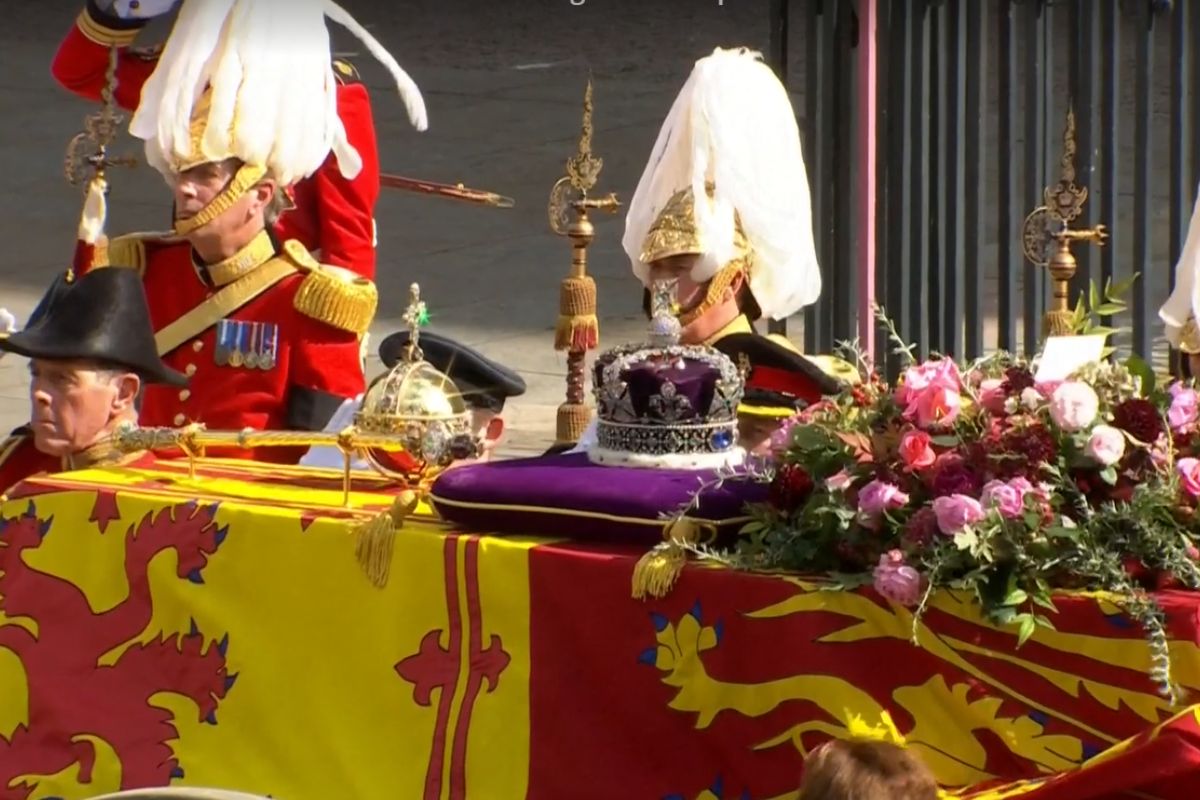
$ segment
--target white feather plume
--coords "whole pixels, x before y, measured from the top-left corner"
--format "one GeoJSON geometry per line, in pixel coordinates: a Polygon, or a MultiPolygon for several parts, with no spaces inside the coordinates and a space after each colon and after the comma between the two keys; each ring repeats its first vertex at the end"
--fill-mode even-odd
{"type": "Polygon", "coordinates": [[[418,87],[389,53],[342,8],[329,0],[289,0],[275,3],[262,0],[185,0],[154,72],[144,86],[141,101],[130,125],[131,134],[145,141],[147,161],[166,176],[180,160],[214,160],[232,157],[264,167],[284,186],[313,174],[333,152],[343,175],[353,179],[362,168],[362,157],[349,142],[337,109],[337,80],[333,72],[327,17],[351,30],[393,74],[414,125],[423,131],[427,126],[426,109],[418,87]],[[210,103],[201,154],[191,152],[190,130],[194,105],[208,88],[210,103]]]}
{"type": "Polygon", "coordinates": [[[423,97],[417,85],[380,43],[347,12],[333,0],[324,0],[325,13],[335,22],[344,27],[363,43],[377,60],[387,67],[394,79],[409,116],[411,122],[417,130],[424,131],[428,128],[427,112],[423,97]]]}
{"type": "Polygon", "coordinates": [[[757,53],[743,49],[718,50],[697,62],[667,116],[629,206],[623,243],[635,274],[645,285],[649,283],[649,266],[640,261],[641,247],[659,212],[674,193],[691,185],[696,201],[697,226],[709,248],[691,273],[697,281],[712,277],[734,254],[735,209],[755,257],[748,284],[765,317],[783,319],[817,300],[822,286],[813,233],[810,192],[796,119],[787,91],[757,53]],[[706,201],[705,184],[710,181],[716,185],[712,201],[706,201]]]}
{"type": "Polygon", "coordinates": [[[1198,189],[1193,211],[1184,245],[1175,267],[1175,281],[1173,290],[1159,311],[1159,317],[1164,322],[1166,338],[1174,347],[1183,344],[1183,328],[1191,317],[1200,322],[1200,242],[1200,189],[1198,189]]]}

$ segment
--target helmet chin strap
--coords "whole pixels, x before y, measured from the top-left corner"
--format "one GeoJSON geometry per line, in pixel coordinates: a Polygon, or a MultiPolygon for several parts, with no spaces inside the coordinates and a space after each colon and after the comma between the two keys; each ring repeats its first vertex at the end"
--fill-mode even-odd
{"type": "Polygon", "coordinates": [[[723,302],[726,291],[730,289],[739,277],[745,277],[746,271],[745,262],[741,259],[735,259],[727,264],[717,272],[709,282],[704,299],[694,308],[680,315],[680,323],[685,326],[694,322],[716,306],[723,302]]]}
{"type": "Polygon", "coordinates": [[[185,236],[208,224],[227,211],[253,187],[267,175],[266,167],[243,164],[228,185],[201,210],[193,216],[182,219],[176,218],[174,225],[174,234],[185,236]]]}

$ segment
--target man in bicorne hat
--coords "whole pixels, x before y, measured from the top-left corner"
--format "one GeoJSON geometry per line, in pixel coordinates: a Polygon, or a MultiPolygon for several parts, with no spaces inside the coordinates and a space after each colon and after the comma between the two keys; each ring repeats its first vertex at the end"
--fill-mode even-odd
{"type": "MultiPolygon", "coordinates": [[[[142,425],[178,427],[198,422],[210,429],[321,430],[344,399],[365,390],[359,347],[374,314],[378,297],[373,282],[342,268],[319,263],[298,240],[279,241],[269,232],[285,201],[283,189],[315,171],[333,155],[345,175],[362,165],[335,112],[337,82],[333,76],[322,0],[289,0],[288,4],[186,0],[153,74],[147,80],[129,131],[145,141],[146,157],[173,189],[177,219],[172,234],[121,236],[97,248],[96,265],[131,265],[143,278],[160,354],[168,364],[192,378],[189,390],[149,387],[141,411],[142,425]],[[253,48],[264,41],[287,42],[287,47],[253,48]]],[[[302,448],[263,448],[227,453],[294,464],[304,452],[302,448]]],[[[425,110],[418,93],[410,98],[418,122],[425,110]]]]}
{"type": "MultiPolygon", "coordinates": [[[[452,381],[472,414],[471,430],[482,446],[482,453],[474,459],[460,460],[456,464],[491,460],[503,436],[505,423],[502,415],[507,399],[524,394],[527,384],[517,372],[474,349],[449,337],[423,329],[418,338],[424,360],[452,381]]],[[[412,336],[407,329],[387,336],[380,344],[379,357],[389,371],[402,361],[412,336]]],[[[336,447],[312,447],[301,461],[301,465],[342,468],[345,458],[336,447]]],[[[330,432],[338,432],[352,424],[361,404],[361,397],[345,402],[325,429],[330,432]]],[[[367,464],[355,461],[354,468],[365,469],[367,464]]]]}
{"type": "Polygon", "coordinates": [[[0,493],[32,475],[130,461],[141,455],[118,452],[111,439],[118,425],[137,421],[136,401],[144,386],[161,384],[179,388],[187,385],[187,378],[164,364],[156,352],[149,313],[140,280],[131,269],[98,270],[70,284],[55,283],[22,331],[0,337],[0,349],[30,358],[31,423],[15,430],[0,447],[0,493]]]}
{"type": "MultiPolygon", "coordinates": [[[[287,188],[294,206],[282,212],[271,230],[282,241],[295,238],[326,263],[340,266],[373,280],[376,260],[374,212],[380,189],[379,159],[370,98],[354,67],[344,59],[333,60],[333,75],[337,82],[336,107],[348,141],[363,160],[358,176],[346,177],[333,157],[328,158],[313,175],[287,188]]],[[[108,83],[110,48],[118,48],[114,102],[129,111],[137,108],[143,87],[158,64],[159,48],[134,48],[135,37],[152,18],[168,14],[179,0],[88,0],[55,55],[50,71],[62,87],[97,102],[108,83]]]]}

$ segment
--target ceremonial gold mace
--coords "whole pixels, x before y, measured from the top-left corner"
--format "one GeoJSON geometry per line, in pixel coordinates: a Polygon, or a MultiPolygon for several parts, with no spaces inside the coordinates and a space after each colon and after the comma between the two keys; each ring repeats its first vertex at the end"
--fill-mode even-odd
{"type": "Polygon", "coordinates": [[[1104,225],[1078,229],[1069,228],[1070,224],[1080,216],[1088,196],[1088,189],[1075,185],[1075,120],[1073,110],[1069,108],[1063,137],[1064,149],[1060,165],[1060,179],[1054,186],[1046,187],[1043,196],[1044,204],[1028,214],[1022,229],[1023,250],[1027,259],[1038,267],[1047,267],[1053,280],[1053,301],[1043,318],[1043,337],[1074,334],[1073,322],[1074,316],[1070,308],[1070,282],[1077,270],[1077,261],[1070,247],[1081,240],[1101,247],[1107,243],[1108,233],[1104,225]]]}
{"type": "Polygon", "coordinates": [[[590,78],[585,87],[582,127],[577,153],[566,162],[566,175],[558,180],[551,190],[548,208],[550,227],[556,234],[568,236],[572,243],[571,273],[561,282],[559,315],[555,330],[555,350],[567,352],[566,400],[557,409],[556,444],[565,445],[578,441],[589,422],[591,413],[585,401],[585,353],[598,347],[597,289],[594,279],[587,274],[587,249],[594,238],[595,229],[588,215],[590,208],[611,214],[621,207],[614,192],[602,198],[588,198],[588,192],[594,187],[604,162],[591,153],[592,127],[592,84],[590,78]],[[569,210],[574,210],[574,220],[570,219],[569,210]]]}

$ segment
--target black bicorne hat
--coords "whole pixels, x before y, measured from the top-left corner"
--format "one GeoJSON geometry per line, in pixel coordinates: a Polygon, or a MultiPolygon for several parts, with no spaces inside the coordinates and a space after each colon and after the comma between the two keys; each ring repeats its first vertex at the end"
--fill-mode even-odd
{"type": "MultiPolygon", "coordinates": [[[[502,411],[506,398],[522,395],[526,390],[526,383],[520,375],[511,369],[490,359],[475,349],[439,334],[424,330],[420,332],[418,343],[425,360],[452,380],[470,406],[502,411]]],[[[403,359],[410,339],[410,331],[404,330],[389,335],[380,344],[379,357],[389,370],[403,359]]]]}
{"type": "Polygon", "coordinates": [[[186,386],[189,380],[183,374],[171,369],[158,357],[153,328],[141,280],[135,270],[116,266],[93,270],[69,284],[54,284],[30,319],[25,329],[0,340],[0,348],[26,357],[51,360],[93,360],[124,367],[137,374],[146,382],[186,386]]]}

